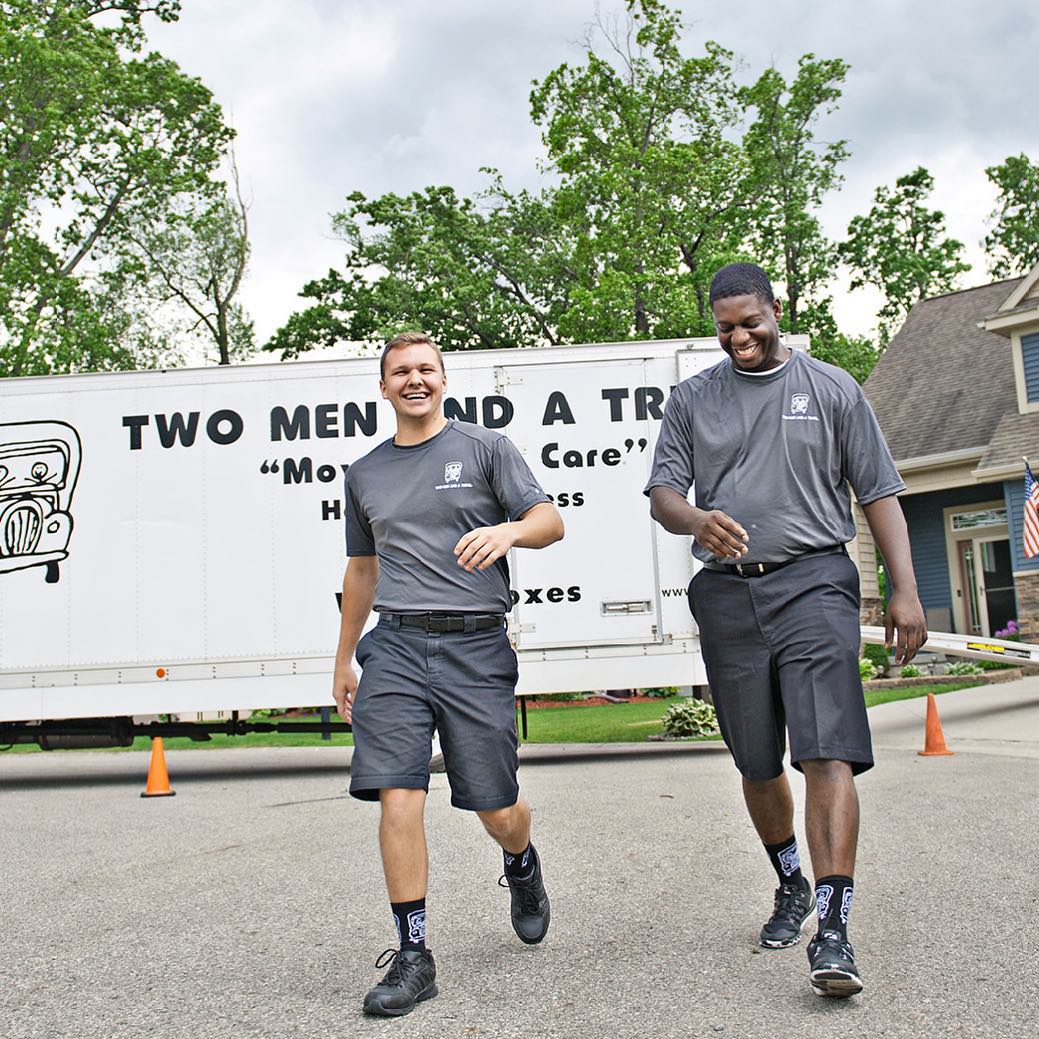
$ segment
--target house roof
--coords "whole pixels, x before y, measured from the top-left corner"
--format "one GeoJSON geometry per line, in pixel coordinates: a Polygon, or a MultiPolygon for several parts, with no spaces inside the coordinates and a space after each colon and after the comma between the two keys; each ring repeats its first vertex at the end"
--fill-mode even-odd
{"type": "Polygon", "coordinates": [[[896,461],[977,449],[982,459],[981,468],[997,468],[997,463],[1010,465],[1031,447],[1039,454],[1039,412],[1019,416],[1010,339],[979,327],[979,323],[999,309],[1023,279],[1017,278],[922,300],[913,307],[901,329],[890,342],[864,386],[896,461]]]}

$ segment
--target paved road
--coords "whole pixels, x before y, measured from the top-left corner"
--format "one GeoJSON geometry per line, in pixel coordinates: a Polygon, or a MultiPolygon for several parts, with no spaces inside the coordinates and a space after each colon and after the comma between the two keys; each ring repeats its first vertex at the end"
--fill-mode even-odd
{"type": "Polygon", "coordinates": [[[432,863],[430,918],[442,995],[400,1022],[364,1019],[357,1009],[392,932],[375,849],[376,811],[345,796],[344,751],[324,749],[226,750],[168,754],[176,798],[140,800],[147,761],[140,753],[0,754],[0,867],[6,911],[0,948],[0,1035],[14,1039],[285,1037],[636,1037],[1022,1037],[1035,1036],[1039,986],[1036,792],[1039,787],[1039,678],[947,695],[938,699],[954,758],[921,759],[923,702],[900,703],[873,710],[879,767],[862,779],[863,827],[852,935],[868,989],[849,1003],[819,1000],[808,989],[804,948],[766,953],[754,941],[771,899],[770,868],[745,818],[734,773],[723,751],[682,747],[639,752],[529,748],[521,780],[532,804],[553,902],[553,930],[541,948],[522,947],[509,930],[506,893],[495,886],[501,860],[472,817],[449,809],[445,777],[434,776],[428,810],[432,863]]]}

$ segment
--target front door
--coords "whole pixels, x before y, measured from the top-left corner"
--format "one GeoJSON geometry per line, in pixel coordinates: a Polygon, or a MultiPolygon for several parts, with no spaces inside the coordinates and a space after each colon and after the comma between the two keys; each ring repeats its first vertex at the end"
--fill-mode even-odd
{"type": "Polygon", "coordinates": [[[997,631],[1005,629],[1009,621],[1017,618],[1016,597],[1012,569],[1010,543],[1008,539],[979,539],[975,540],[976,549],[983,588],[985,614],[988,624],[985,634],[991,637],[997,631]]]}
{"type": "Polygon", "coordinates": [[[945,510],[954,613],[956,630],[966,634],[991,637],[1017,615],[1017,609],[1005,505],[999,501],[945,510]]]}

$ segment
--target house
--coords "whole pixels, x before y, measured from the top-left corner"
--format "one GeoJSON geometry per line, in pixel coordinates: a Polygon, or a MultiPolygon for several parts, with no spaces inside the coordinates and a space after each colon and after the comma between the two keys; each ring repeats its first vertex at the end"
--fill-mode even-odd
{"type": "Polygon", "coordinates": [[[1039,638],[1039,557],[1025,558],[1022,543],[1025,455],[1039,471],[1039,264],[1025,276],[922,300],[914,306],[863,387],[882,427],[907,488],[900,498],[908,526],[920,595],[930,629],[991,637],[1016,619],[1026,637],[1039,638]]]}

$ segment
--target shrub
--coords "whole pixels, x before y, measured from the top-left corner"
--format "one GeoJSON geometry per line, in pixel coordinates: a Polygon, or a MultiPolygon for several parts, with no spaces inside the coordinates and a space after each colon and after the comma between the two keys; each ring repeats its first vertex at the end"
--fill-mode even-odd
{"type": "Polygon", "coordinates": [[[862,681],[868,681],[877,678],[878,670],[871,660],[865,657],[859,659],[859,663],[860,677],[862,681]]]}
{"type": "Polygon", "coordinates": [[[867,644],[864,648],[864,658],[870,661],[875,667],[880,674],[887,670],[889,661],[889,652],[887,648],[882,645],[872,644],[867,644]]]}
{"type": "Polygon", "coordinates": [[[670,706],[662,718],[664,732],[674,737],[705,737],[717,734],[718,728],[716,713],[713,706],[703,701],[688,697],[670,706]]]}
{"type": "Polygon", "coordinates": [[[1012,663],[1008,663],[990,660],[979,660],[974,663],[983,671],[992,671],[1012,669],[1020,665],[1012,663]]]}
{"type": "Polygon", "coordinates": [[[900,671],[900,677],[905,678],[916,678],[924,675],[924,671],[918,666],[910,663],[903,666],[900,671]]]}
{"type": "Polygon", "coordinates": [[[982,674],[982,669],[973,662],[966,660],[957,661],[947,666],[946,671],[947,675],[965,676],[982,674]]]}
{"type": "Polygon", "coordinates": [[[655,698],[667,698],[678,694],[678,686],[668,686],[666,687],[652,687],[641,689],[642,694],[648,697],[655,698]]]}

